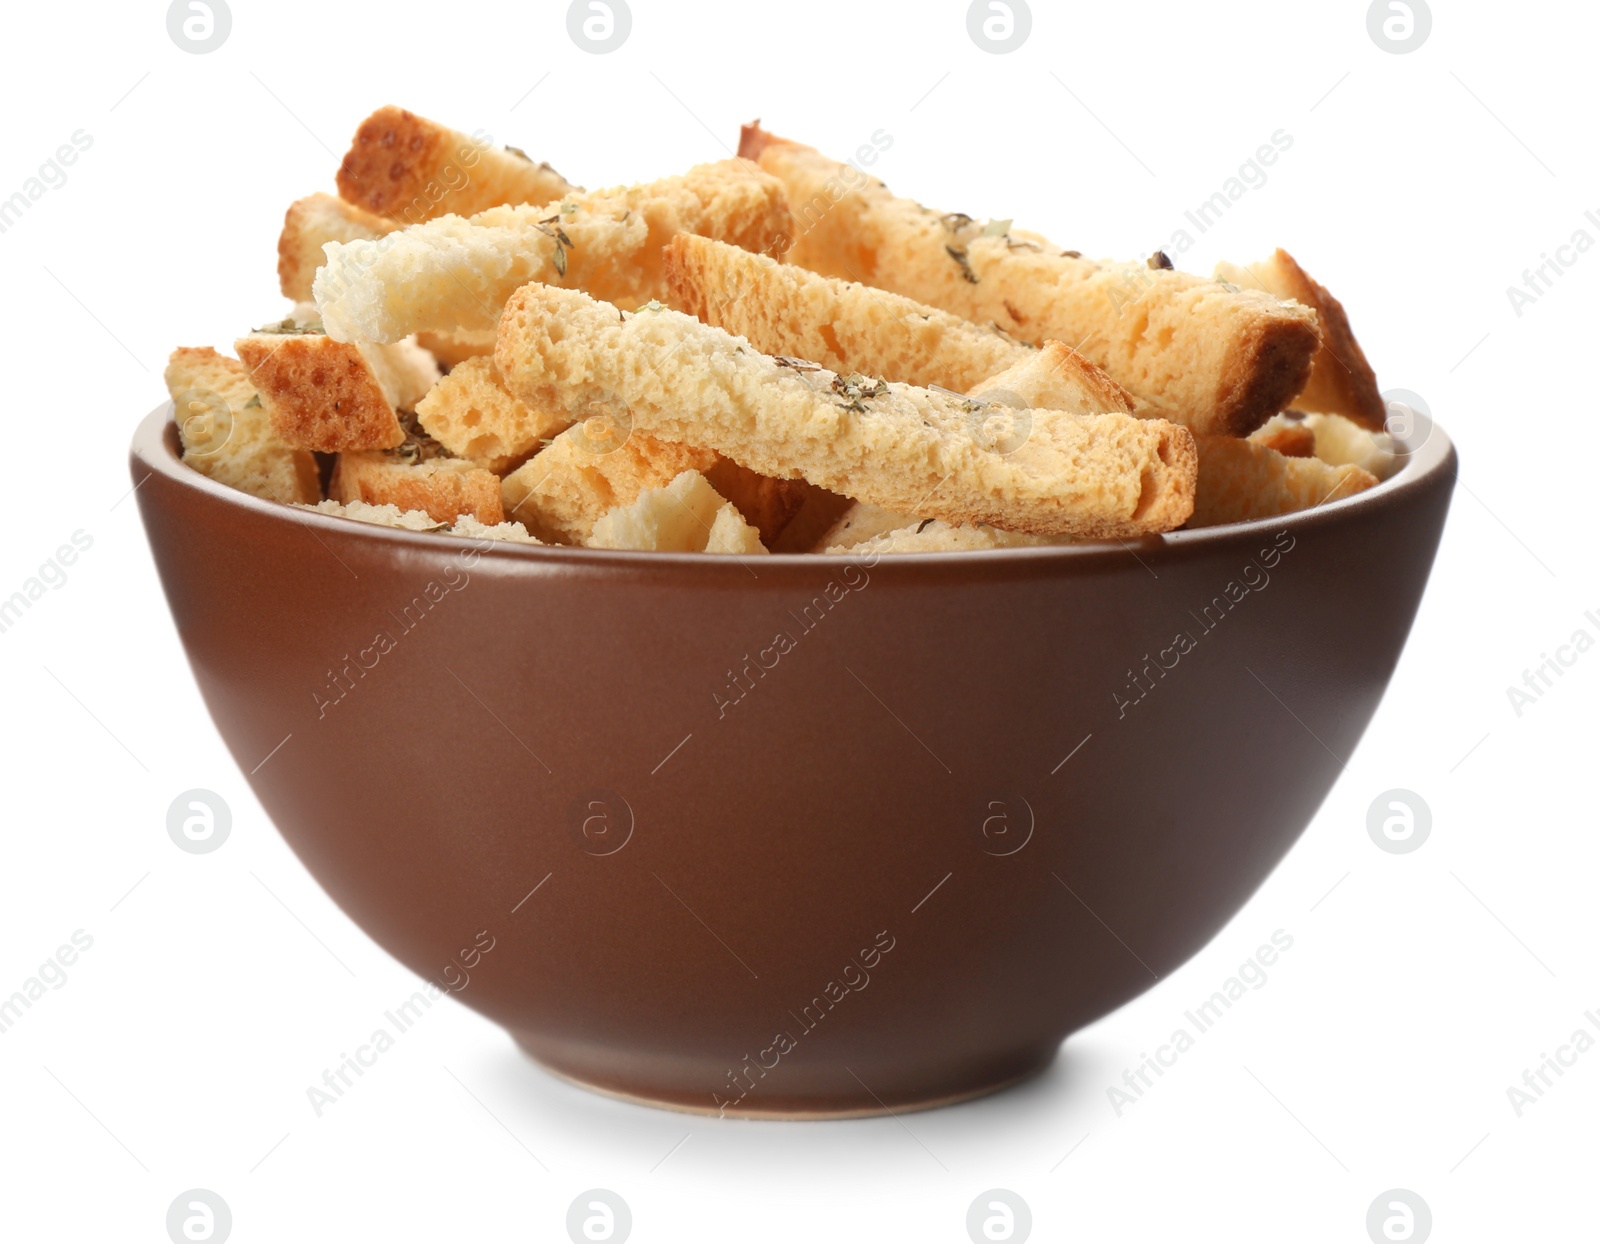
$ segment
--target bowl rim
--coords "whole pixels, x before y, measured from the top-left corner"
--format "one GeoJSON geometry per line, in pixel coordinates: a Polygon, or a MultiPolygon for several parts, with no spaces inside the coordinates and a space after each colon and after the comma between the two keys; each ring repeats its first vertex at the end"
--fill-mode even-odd
{"type": "Polygon", "coordinates": [[[1411,437],[1395,438],[1402,466],[1374,488],[1312,509],[1249,521],[1145,536],[1134,539],[1085,540],[1071,544],[889,554],[768,553],[755,557],[697,552],[668,552],[528,544],[387,527],[260,498],[214,480],[181,462],[170,398],[150,411],[136,426],[129,449],[135,493],[154,472],[215,502],[253,513],[273,521],[294,522],[338,536],[374,540],[413,551],[461,555],[462,551],[543,566],[555,565],[624,571],[691,565],[703,569],[715,566],[748,571],[751,561],[765,569],[804,567],[814,569],[866,562],[881,570],[887,566],[1016,569],[1053,563],[1063,566],[1143,554],[1162,556],[1201,552],[1213,546],[1254,542],[1257,537],[1287,530],[1292,534],[1353,520],[1369,511],[1395,508],[1407,494],[1423,489],[1447,472],[1453,485],[1458,472],[1456,448],[1448,435],[1429,415],[1417,410],[1411,437]]]}

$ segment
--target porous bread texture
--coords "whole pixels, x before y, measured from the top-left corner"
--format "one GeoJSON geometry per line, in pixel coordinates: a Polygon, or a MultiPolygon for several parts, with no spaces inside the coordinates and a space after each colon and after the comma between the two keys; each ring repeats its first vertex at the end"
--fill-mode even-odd
{"type": "Polygon", "coordinates": [[[653,551],[758,554],[767,552],[756,529],[745,522],[735,505],[720,496],[701,472],[687,469],[663,487],[644,489],[631,503],[610,510],[596,522],[586,543],[589,547],[653,551]]]}
{"type": "Polygon", "coordinates": [[[208,477],[256,497],[287,503],[315,503],[322,497],[317,463],[310,453],[286,443],[273,429],[269,415],[243,363],[205,347],[174,349],[163,374],[174,405],[174,418],[179,431],[183,462],[208,477]]]}
{"type": "Polygon", "coordinates": [[[236,346],[262,396],[278,434],[292,445],[323,452],[394,447],[404,439],[396,411],[411,410],[439,379],[439,370],[432,356],[409,339],[389,344],[334,342],[321,331],[313,304],[302,303],[281,323],[238,340],[236,346]]]}
{"type": "Polygon", "coordinates": [[[1343,306],[1327,289],[1311,278],[1292,256],[1280,248],[1264,261],[1243,266],[1222,262],[1215,267],[1214,276],[1244,289],[1260,289],[1279,299],[1291,299],[1316,311],[1322,339],[1307,379],[1291,404],[1302,409],[1342,415],[1375,432],[1383,429],[1387,412],[1372,368],[1355,337],[1343,306]]]}
{"type": "Polygon", "coordinates": [[[505,521],[492,525],[485,524],[470,514],[461,514],[450,529],[450,534],[466,538],[495,540],[497,541],[538,545],[543,543],[530,535],[522,524],[514,521],[505,521]]]}
{"type": "Polygon", "coordinates": [[[539,544],[519,523],[503,522],[492,526],[486,525],[470,514],[462,514],[451,524],[443,523],[422,510],[402,510],[393,504],[373,505],[360,501],[340,502],[329,499],[314,505],[301,505],[297,507],[329,515],[377,525],[422,532],[436,532],[468,538],[532,544],[539,544]]]}
{"type": "Polygon", "coordinates": [[[1192,506],[1195,464],[1192,436],[1171,423],[1119,415],[1070,416],[1046,411],[1025,411],[900,384],[851,378],[761,355],[741,339],[668,308],[629,314],[577,292],[532,283],[514,294],[502,319],[495,361],[510,390],[528,402],[573,408],[595,400],[619,402],[629,409],[635,431],[714,449],[751,469],[777,478],[794,477],[889,508],[959,524],[985,522],[1010,530],[1092,537],[1121,537],[1173,529],[1187,518],[1192,506]]]}
{"type": "Polygon", "coordinates": [[[814,271],[882,287],[1033,342],[1056,340],[1071,343],[1135,397],[1141,415],[1164,417],[1201,432],[1247,435],[1303,389],[1318,342],[1317,315],[1312,309],[1147,262],[1123,263],[1087,259],[1006,221],[977,222],[959,213],[943,214],[891,193],[884,184],[806,147],[748,127],[741,149],[784,183],[794,221],[796,242],[785,258],[814,271]]]}
{"type": "Polygon", "coordinates": [[[1199,486],[1189,527],[1197,528],[1270,517],[1301,511],[1353,495],[1379,484],[1375,475],[1355,465],[1330,465],[1317,458],[1287,457],[1245,438],[1196,436],[1199,458],[1199,486]]]}
{"type": "MultiPolygon", "coordinates": [[[[967,396],[1001,401],[1020,408],[1053,410],[1076,415],[1133,411],[1132,398],[1105,374],[1077,352],[1059,342],[1046,342],[1042,348],[1028,351],[1027,356],[1009,368],[974,385],[967,396]]],[[[817,549],[828,551],[853,546],[905,528],[925,529],[913,516],[859,503],[844,513],[818,543],[817,549]]]]}
{"type": "Polygon", "coordinates": [[[404,510],[422,510],[441,523],[455,523],[462,514],[469,514],[487,526],[495,526],[505,520],[500,491],[500,480],[492,473],[461,459],[436,458],[410,464],[384,452],[349,452],[340,454],[329,488],[332,499],[344,503],[359,501],[374,505],[394,505],[404,510]]]}
{"type": "Polygon", "coordinates": [[[875,287],[826,276],[707,238],[681,233],[666,245],[665,268],[672,306],[743,338],[765,354],[800,357],[845,375],[852,372],[924,386],[936,385],[963,392],[978,382],[1026,359],[1034,351],[992,327],[983,327],[939,309],[875,287]]]}
{"type": "Polygon", "coordinates": [[[299,448],[324,452],[395,447],[406,439],[395,409],[362,351],[355,344],[341,343],[316,333],[268,333],[240,337],[234,345],[267,409],[276,435],[299,448]]]}
{"type": "Polygon", "coordinates": [[[920,524],[888,531],[857,542],[849,542],[826,548],[825,553],[836,555],[872,556],[892,554],[965,551],[1013,547],[1043,546],[1062,542],[1053,538],[1005,531],[986,525],[954,525],[938,520],[929,520],[920,524]]]}
{"type": "Polygon", "coordinates": [[[373,505],[359,500],[344,502],[328,499],[313,505],[302,505],[298,507],[319,513],[375,525],[421,532],[437,532],[447,529],[449,525],[418,509],[403,510],[394,504],[373,505]]]}
{"type": "Polygon", "coordinates": [[[525,462],[542,444],[570,426],[574,420],[564,412],[530,407],[505,390],[491,357],[475,357],[458,364],[416,404],[416,415],[425,431],[453,454],[503,476],[525,462]]]}
{"type": "Polygon", "coordinates": [[[746,161],[735,159],[697,166],[684,175],[644,184],[568,196],[545,206],[494,207],[471,217],[447,216],[393,233],[380,240],[331,245],[313,287],[326,330],[338,340],[393,341],[415,332],[492,329],[511,292],[532,280],[587,290],[622,307],[634,307],[668,296],[661,248],[677,232],[701,233],[753,250],[781,250],[788,240],[789,218],[781,184],[746,161]]]}
{"type": "Polygon", "coordinates": [[[311,301],[314,276],[325,260],[323,246],[330,242],[372,241],[400,227],[394,221],[375,215],[331,195],[316,193],[292,203],[286,213],[278,244],[278,271],[281,291],[286,298],[296,302],[311,301]]]}
{"type": "Polygon", "coordinates": [[[583,544],[588,540],[597,521],[610,510],[633,503],[645,489],[665,486],[686,470],[708,471],[716,462],[715,452],[659,439],[644,432],[607,424],[603,416],[596,416],[555,436],[549,445],[502,481],[501,495],[505,512],[542,540],[552,543],[583,544]]]}
{"type": "Polygon", "coordinates": [[[1251,434],[1248,439],[1254,443],[1274,450],[1288,457],[1306,457],[1315,456],[1316,436],[1297,411],[1294,416],[1284,412],[1276,415],[1251,434]]]}
{"type": "Polygon", "coordinates": [[[569,183],[547,163],[536,163],[515,149],[496,149],[487,138],[478,139],[392,105],[379,108],[361,123],[337,173],[337,185],[342,198],[380,216],[415,224],[451,213],[467,215],[501,204],[546,203],[581,189],[569,183]]]}

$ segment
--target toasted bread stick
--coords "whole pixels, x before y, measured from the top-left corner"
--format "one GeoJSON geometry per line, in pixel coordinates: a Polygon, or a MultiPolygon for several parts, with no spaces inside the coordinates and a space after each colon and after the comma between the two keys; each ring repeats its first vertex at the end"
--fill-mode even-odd
{"type": "Polygon", "coordinates": [[[661,247],[678,231],[705,233],[751,249],[781,249],[788,239],[789,219],[781,184],[747,162],[734,159],[698,166],[685,174],[652,183],[571,196],[543,207],[495,207],[470,218],[446,217],[393,233],[380,240],[333,245],[313,287],[326,330],[338,340],[394,341],[414,332],[492,329],[509,294],[532,279],[587,290],[624,308],[668,296],[661,247]]]}
{"type": "Polygon", "coordinates": [[[1288,253],[1280,248],[1267,260],[1245,266],[1219,262],[1214,275],[1244,289],[1261,289],[1279,299],[1291,299],[1317,311],[1322,339],[1306,383],[1293,400],[1293,405],[1307,411],[1342,415],[1373,431],[1382,431],[1387,413],[1373,370],[1353,334],[1344,307],[1326,288],[1314,281],[1288,253]]]}
{"type": "Polygon", "coordinates": [[[1308,509],[1364,491],[1380,482],[1372,473],[1353,465],[1332,466],[1316,458],[1288,457],[1247,439],[1201,435],[1195,438],[1199,454],[1199,481],[1194,512],[1188,526],[1196,528],[1277,516],[1308,509]]]}
{"type": "Polygon", "coordinates": [[[854,372],[922,386],[936,385],[960,392],[1033,354],[1032,349],[996,330],[876,287],[830,277],[703,237],[681,233],[666,246],[666,273],[673,306],[748,340],[764,353],[804,358],[843,374],[854,372]]]}
{"type": "MultiPolygon", "coordinates": [[[[1002,401],[1013,407],[1058,411],[1076,415],[1133,412],[1133,399],[1103,372],[1071,348],[1056,342],[1046,342],[1042,348],[1028,351],[1019,363],[971,387],[967,396],[1002,401]]],[[[843,513],[815,545],[815,551],[836,551],[908,529],[922,527],[915,517],[859,502],[843,513]]],[[[981,544],[991,537],[970,533],[992,529],[948,528],[954,540],[979,542],[947,545],[951,547],[999,547],[1001,543],[981,544]]],[[[931,539],[912,541],[906,548],[946,547],[931,539]]]]}
{"type": "Polygon", "coordinates": [[[957,524],[979,522],[1032,533],[1116,537],[1169,530],[1185,521],[1192,507],[1195,465],[1192,436],[1174,424],[1119,415],[1072,416],[1046,411],[1025,411],[910,386],[837,375],[816,365],[762,355],[739,338],[667,308],[628,314],[575,291],[530,283],[512,297],[502,320],[495,360],[510,390],[527,401],[574,408],[594,399],[626,405],[635,431],[716,450],[762,475],[796,478],[889,508],[957,524]]]}
{"type": "Polygon", "coordinates": [[[362,122],[338,171],[337,184],[341,198],[368,211],[407,224],[418,224],[446,214],[471,215],[491,207],[510,204],[544,204],[580,190],[545,163],[535,163],[517,148],[496,149],[487,138],[470,136],[394,106],[381,107],[362,122]]]}
{"type": "Polygon", "coordinates": [[[1089,260],[1003,221],[978,222],[960,214],[942,214],[892,194],[883,184],[804,146],[747,127],[740,149],[785,183],[797,238],[787,260],[821,273],[877,285],[1030,341],[1059,340],[1077,348],[1135,397],[1141,415],[1167,418],[1201,432],[1247,435],[1303,389],[1318,342],[1316,313],[1255,290],[1230,290],[1221,283],[1149,263],[1122,264],[1089,260]]]}

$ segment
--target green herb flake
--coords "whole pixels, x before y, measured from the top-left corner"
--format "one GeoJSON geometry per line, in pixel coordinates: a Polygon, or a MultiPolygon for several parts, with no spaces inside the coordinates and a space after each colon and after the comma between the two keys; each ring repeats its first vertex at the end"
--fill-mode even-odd
{"type": "Polygon", "coordinates": [[[441,458],[454,457],[447,449],[430,435],[421,425],[415,411],[397,411],[397,417],[407,439],[399,446],[388,452],[404,465],[415,465],[441,458]]]}
{"type": "Polygon", "coordinates": [[[558,239],[556,248],[551,256],[551,261],[557,272],[563,278],[566,274],[568,265],[566,251],[558,239]]]}
{"type": "Polygon", "coordinates": [[[1002,237],[1008,234],[1013,222],[1010,218],[1001,220],[991,220],[985,225],[982,236],[987,237],[1002,237]]]}

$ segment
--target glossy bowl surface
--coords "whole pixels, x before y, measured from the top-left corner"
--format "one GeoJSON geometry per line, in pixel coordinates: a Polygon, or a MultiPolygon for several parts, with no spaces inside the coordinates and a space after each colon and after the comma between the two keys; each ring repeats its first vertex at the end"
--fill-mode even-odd
{"type": "Polygon", "coordinates": [[[501,1024],[546,1067],[595,1089],[681,1109],[787,1117],[841,1116],[928,1106],[988,1091],[1044,1067],[1066,1037],[1174,971],[1223,926],[1286,853],[1328,792],[1378,704],[1404,644],[1433,562],[1456,473],[1444,432],[1420,420],[1404,470],[1375,490],[1298,516],[1124,543],[866,559],[794,555],[747,558],[534,548],[394,531],[274,505],[219,486],[179,463],[168,405],[142,422],[131,447],[138,502],[172,614],[212,718],[257,796],[301,860],[352,919],[404,964],[501,1024]]]}

